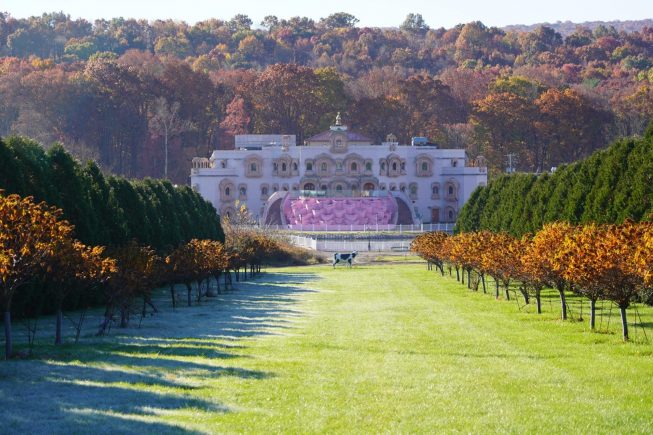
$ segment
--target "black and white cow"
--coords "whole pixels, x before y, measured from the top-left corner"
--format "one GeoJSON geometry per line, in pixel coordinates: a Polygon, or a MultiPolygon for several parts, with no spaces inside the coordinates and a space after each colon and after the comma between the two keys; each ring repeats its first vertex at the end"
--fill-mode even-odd
{"type": "Polygon", "coordinates": [[[334,253],[333,269],[334,267],[335,269],[335,265],[341,261],[346,262],[348,262],[350,267],[352,267],[352,264],[353,260],[357,255],[357,251],[354,251],[350,253],[334,253]]]}

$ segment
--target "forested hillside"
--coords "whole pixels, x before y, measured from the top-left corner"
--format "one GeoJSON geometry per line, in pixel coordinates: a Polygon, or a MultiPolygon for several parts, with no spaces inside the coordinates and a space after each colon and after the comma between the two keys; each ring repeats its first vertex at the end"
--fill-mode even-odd
{"type": "Polygon", "coordinates": [[[537,232],[545,223],[563,221],[573,224],[600,223],[621,223],[627,219],[638,221],[653,219],[653,123],[647,130],[645,137],[640,139],[623,139],[583,160],[560,168],[554,174],[521,174],[503,175],[475,191],[461,211],[457,223],[457,230],[464,232],[487,230],[495,232],[506,231],[515,236],[537,232]]]}
{"type": "Polygon", "coordinates": [[[569,21],[560,21],[553,23],[543,23],[528,25],[509,25],[502,28],[507,31],[513,31],[528,32],[536,30],[539,26],[546,26],[551,28],[565,37],[576,32],[578,27],[583,27],[593,31],[601,27],[613,27],[616,31],[633,32],[640,31],[645,27],[653,27],[653,19],[648,18],[640,20],[618,20],[605,22],[601,21],[589,21],[580,23],[576,23],[569,21]]]}
{"type": "Polygon", "coordinates": [[[398,28],[358,28],[355,16],[340,12],[316,21],[305,17],[279,18],[271,16],[256,24],[242,14],[228,20],[210,19],[191,25],[183,22],[124,19],[74,20],[60,12],[24,19],[14,19],[9,13],[0,14],[0,137],[19,133],[49,145],[57,140],[80,159],[96,158],[104,170],[132,177],[165,176],[165,142],[169,159],[168,177],[175,182],[187,183],[191,157],[233,146],[234,133],[295,133],[300,141],[328,127],[339,110],[348,125],[380,142],[391,132],[406,144],[412,136],[427,136],[444,147],[466,147],[471,155],[485,154],[494,173],[505,167],[505,154],[516,153],[518,170],[540,171],[585,157],[619,137],[641,134],[653,113],[653,28],[644,26],[630,32],[607,26],[579,27],[564,37],[546,25],[530,31],[508,31],[473,22],[446,29],[431,29],[419,14],[410,14],[398,28]]]}

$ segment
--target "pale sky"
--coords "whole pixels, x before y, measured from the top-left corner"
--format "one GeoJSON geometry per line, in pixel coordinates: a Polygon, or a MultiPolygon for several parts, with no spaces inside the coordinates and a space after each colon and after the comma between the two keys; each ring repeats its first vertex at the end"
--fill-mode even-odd
{"type": "Polygon", "coordinates": [[[548,0],[544,1],[508,0],[380,0],[373,1],[337,0],[318,1],[308,0],[103,0],[1,0],[0,9],[18,18],[40,15],[44,12],[62,11],[76,18],[82,17],[92,21],[97,18],[110,18],[114,17],[183,20],[191,24],[209,18],[228,19],[239,13],[248,14],[257,26],[265,15],[275,15],[280,18],[288,18],[294,16],[306,16],[316,20],[336,12],[349,12],[360,20],[359,26],[397,27],[401,24],[408,13],[421,13],[428,25],[433,28],[443,27],[449,28],[457,24],[478,20],[490,26],[502,26],[510,24],[531,24],[544,22],[569,21],[577,22],[590,21],[633,20],[653,18],[653,0],[548,0]]]}

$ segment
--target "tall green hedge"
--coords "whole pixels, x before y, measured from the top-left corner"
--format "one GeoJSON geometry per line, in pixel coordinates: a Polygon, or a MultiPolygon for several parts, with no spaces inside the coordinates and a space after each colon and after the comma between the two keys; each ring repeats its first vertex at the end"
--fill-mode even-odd
{"type": "Polygon", "coordinates": [[[543,224],[554,221],[565,221],[575,224],[594,222],[601,223],[619,223],[628,218],[638,221],[650,219],[653,212],[653,124],[643,138],[629,138],[618,141],[608,148],[595,153],[587,159],[559,168],[554,173],[537,175],[521,173],[501,176],[475,191],[462,209],[457,222],[457,231],[475,231],[479,230],[506,231],[516,236],[536,232],[543,224]]]}
{"type": "Polygon", "coordinates": [[[130,180],[114,176],[105,177],[94,162],[82,167],[61,145],[55,145],[46,152],[40,144],[18,136],[5,139],[0,139],[0,188],[8,194],[15,193],[25,196],[32,195],[35,199],[62,208],[65,218],[75,225],[76,237],[86,244],[108,246],[119,246],[134,239],[141,244],[151,246],[159,251],[164,252],[193,238],[210,239],[224,241],[224,236],[217,213],[213,206],[188,186],[176,187],[167,181],[149,179],[141,180],[130,180]]]}

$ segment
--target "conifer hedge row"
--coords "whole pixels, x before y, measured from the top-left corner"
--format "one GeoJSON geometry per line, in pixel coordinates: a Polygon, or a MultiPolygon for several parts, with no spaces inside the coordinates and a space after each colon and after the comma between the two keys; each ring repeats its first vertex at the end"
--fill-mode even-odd
{"type": "Polygon", "coordinates": [[[83,166],[59,145],[55,145],[46,151],[37,143],[26,138],[12,137],[0,140],[0,190],[4,190],[6,194],[16,193],[22,196],[33,196],[36,201],[44,201],[63,210],[63,218],[75,225],[75,237],[87,245],[114,247],[123,246],[133,241],[142,246],[150,246],[161,253],[167,253],[181,244],[193,239],[209,239],[224,242],[224,235],[216,209],[188,186],[177,187],[166,181],[149,179],[141,180],[130,180],[115,176],[104,176],[94,161],[83,166]]]}
{"type": "Polygon", "coordinates": [[[608,148],[595,153],[587,159],[558,168],[554,173],[537,175],[521,173],[501,176],[475,191],[462,209],[457,221],[456,232],[470,232],[484,230],[496,232],[504,231],[516,236],[537,232],[545,223],[563,221],[573,224],[598,223],[622,223],[626,218],[637,221],[648,220],[653,212],[653,124],[643,138],[628,138],[619,140],[608,148]]]}

